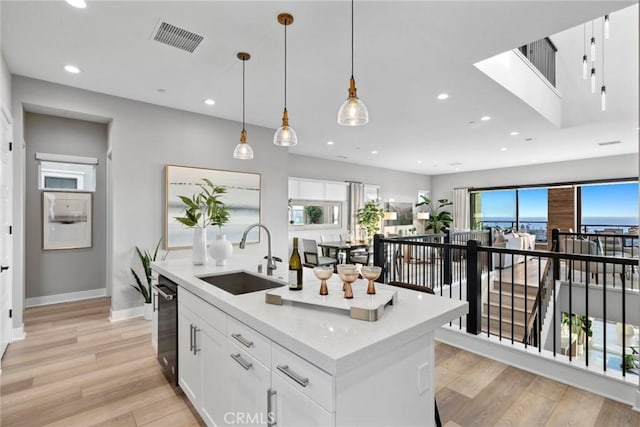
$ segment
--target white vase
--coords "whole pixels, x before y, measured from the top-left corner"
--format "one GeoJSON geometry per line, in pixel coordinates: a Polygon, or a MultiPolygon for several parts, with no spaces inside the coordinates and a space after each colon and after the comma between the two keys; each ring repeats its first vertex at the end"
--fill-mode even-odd
{"type": "Polygon", "coordinates": [[[210,248],[210,254],[213,259],[215,259],[217,266],[222,266],[226,265],[226,261],[230,258],[233,252],[233,246],[231,242],[227,240],[225,234],[220,233],[216,236],[216,240],[211,243],[210,248]]]}
{"type": "Polygon", "coordinates": [[[151,320],[153,311],[152,308],[152,303],[144,303],[144,319],[147,320],[151,320]]]}
{"type": "Polygon", "coordinates": [[[194,265],[201,265],[206,263],[208,259],[206,248],[207,248],[207,243],[206,228],[199,227],[195,227],[193,230],[194,233],[193,238],[192,252],[193,262],[194,265]]]}

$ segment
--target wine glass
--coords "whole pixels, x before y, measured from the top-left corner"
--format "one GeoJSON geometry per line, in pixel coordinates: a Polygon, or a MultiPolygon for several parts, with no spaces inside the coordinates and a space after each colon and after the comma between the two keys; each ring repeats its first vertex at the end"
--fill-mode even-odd
{"type": "MultiPolygon", "coordinates": [[[[357,266],[354,264],[348,264],[342,263],[344,264],[338,264],[336,268],[339,275],[342,270],[349,270],[356,269],[357,271],[357,266]]],[[[346,284],[343,284],[343,291],[347,290],[346,289],[346,284]]]]}
{"type": "Polygon", "coordinates": [[[374,282],[380,275],[382,270],[380,266],[363,266],[361,270],[362,276],[369,281],[368,283],[367,294],[376,294],[374,282]]]}
{"type": "Polygon", "coordinates": [[[351,283],[355,282],[358,278],[359,273],[355,266],[347,267],[346,264],[344,268],[339,269],[339,276],[343,281],[344,299],[353,299],[353,293],[351,283]]]}
{"type": "Polygon", "coordinates": [[[321,280],[320,292],[318,293],[321,295],[328,295],[327,280],[332,276],[333,272],[333,266],[317,266],[312,269],[316,277],[321,280]]]}

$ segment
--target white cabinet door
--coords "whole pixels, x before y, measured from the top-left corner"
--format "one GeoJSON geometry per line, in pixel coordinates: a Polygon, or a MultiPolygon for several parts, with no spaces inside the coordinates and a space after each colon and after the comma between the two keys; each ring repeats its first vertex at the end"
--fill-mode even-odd
{"type": "Polygon", "coordinates": [[[227,424],[224,418],[230,407],[229,386],[231,382],[229,376],[229,364],[230,360],[227,353],[227,338],[217,330],[209,326],[204,326],[200,331],[196,332],[195,337],[196,350],[200,350],[198,354],[202,361],[202,384],[201,413],[206,423],[211,426],[223,426],[227,424]]]}
{"type": "Polygon", "coordinates": [[[232,424],[255,425],[266,426],[268,421],[267,408],[267,392],[270,386],[271,376],[270,369],[265,366],[235,344],[228,340],[226,357],[230,361],[229,370],[230,377],[228,393],[232,402],[231,406],[233,419],[225,420],[232,424]]]}
{"type": "Polygon", "coordinates": [[[179,384],[195,408],[199,408],[202,386],[201,367],[199,354],[194,352],[193,339],[194,330],[197,326],[194,320],[195,316],[180,304],[178,312],[178,366],[179,384]]]}
{"type": "Polygon", "coordinates": [[[274,420],[278,427],[282,427],[333,426],[333,415],[325,410],[302,393],[294,388],[289,384],[278,374],[273,371],[271,381],[271,403],[274,414],[274,420]]]}

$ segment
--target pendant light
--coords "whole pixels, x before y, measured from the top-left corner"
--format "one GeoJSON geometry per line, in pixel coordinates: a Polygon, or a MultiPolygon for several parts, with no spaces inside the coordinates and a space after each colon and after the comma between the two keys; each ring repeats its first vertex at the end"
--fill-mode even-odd
{"type": "Polygon", "coordinates": [[[582,68],[583,80],[586,80],[588,76],[588,66],[586,50],[586,24],[583,24],[583,38],[584,46],[582,64],[582,68]]]}
{"type": "Polygon", "coordinates": [[[245,62],[250,59],[250,54],[245,52],[240,52],[236,55],[242,62],[243,71],[242,84],[242,129],[241,133],[240,142],[236,147],[232,156],[237,159],[246,160],[253,159],[253,151],[249,144],[246,142],[247,134],[245,127],[245,62]]]}
{"type": "Polygon", "coordinates": [[[290,127],[288,122],[287,101],[287,27],[293,23],[293,16],[288,13],[280,13],[277,18],[278,22],[283,25],[284,29],[284,107],[282,119],[282,126],[275,132],[273,140],[274,144],[280,146],[293,146],[297,145],[297,135],[293,128],[290,127]]]}
{"type": "Polygon", "coordinates": [[[592,64],[595,64],[596,52],[596,40],[594,34],[594,23],[592,20],[592,28],[591,47],[591,52],[590,50],[591,56],[591,60],[592,64]]]}
{"type": "MultiPolygon", "coordinates": [[[[606,111],[606,97],[605,74],[605,44],[603,39],[602,48],[602,75],[601,98],[601,109],[602,111],[606,111]]],[[[607,21],[603,21],[603,32],[606,27],[605,25],[607,21]]]]}
{"type": "Polygon", "coordinates": [[[354,76],[354,1],[352,0],[351,3],[351,75],[348,93],[348,99],[343,103],[338,112],[338,124],[345,126],[360,126],[368,123],[368,112],[365,105],[357,96],[357,91],[354,76]]]}
{"type": "Polygon", "coordinates": [[[594,67],[592,67],[591,70],[591,93],[595,93],[596,83],[596,71],[594,67]]]}
{"type": "Polygon", "coordinates": [[[608,14],[604,16],[604,27],[603,31],[604,35],[604,39],[609,39],[610,33],[610,25],[609,16],[608,14]]]}

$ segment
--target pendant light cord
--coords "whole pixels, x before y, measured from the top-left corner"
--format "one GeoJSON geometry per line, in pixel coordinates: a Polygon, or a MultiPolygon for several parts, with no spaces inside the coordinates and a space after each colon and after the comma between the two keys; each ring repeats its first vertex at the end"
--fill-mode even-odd
{"type": "Polygon", "coordinates": [[[603,29],[602,48],[602,85],[605,86],[605,50],[604,25],[604,18],[603,20],[603,29]]]}
{"type": "Polygon", "coordinates": [[[285,23],[284,28],[284,108],[286,111],[287,105],[287,26],[285,23]]]}
{"type": "Polygon", "coordinates": [[[584,56],[586,56],[587,48],[586,31],[586,24],[587,23],[583,24],[583,31],[584,49],[584,56]]]}
{"type": "Polygon", "coordinates": [[[242,60],[243,68],[242,91],[242,108],[243,114],[242,112],[243,128],[243,133],[245,130],[245,64],[246,60],[244,59],[242,60]]]}
{"type": "Polygon", "coordinates": [[[351,3],[351,75],[353,79],[354,69],[354,0],[352,0],[351,3]]]}

